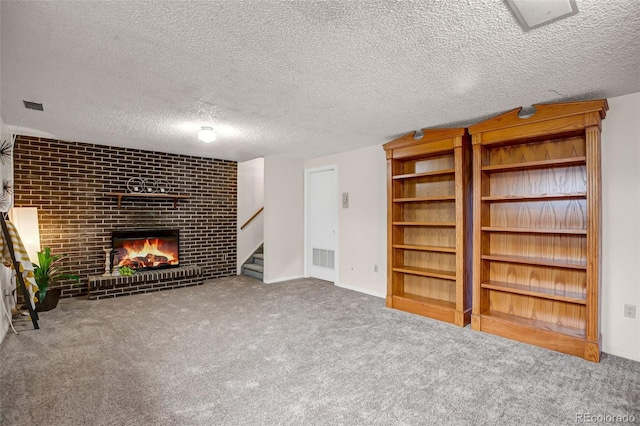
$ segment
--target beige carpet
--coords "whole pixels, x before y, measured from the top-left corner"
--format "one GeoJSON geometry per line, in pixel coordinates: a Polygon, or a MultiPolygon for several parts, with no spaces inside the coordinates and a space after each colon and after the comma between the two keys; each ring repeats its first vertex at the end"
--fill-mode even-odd
{"type": "Polygon", "coordinates": [[[8,334],[0,347],[0,425],[123,425],[396,424],[515,424],[534,425],[573,424],[577,415],[632,416],[640,424],[640,363],[605,355],[599,364],[386,308],[383,300],[332,286],[326,282],[310,279],[266,285],[245,276],[208,281],[204,286],[97,301],[63,299],[57,309],[41,314],[41,331],[32,331],[28,321],[20,321],[21,335],[8,334]]]}

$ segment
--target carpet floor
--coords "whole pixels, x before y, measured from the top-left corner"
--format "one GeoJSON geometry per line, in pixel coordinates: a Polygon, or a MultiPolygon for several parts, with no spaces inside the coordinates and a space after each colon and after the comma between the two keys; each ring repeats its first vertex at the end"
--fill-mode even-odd
{"type": "Polygon", "coordinates": [[[610,420],[633,420],[640,425],[640,363],[604,354],[600,364],[383,307],[385,300],[336,287],[324,281],[305,279],[267,285],[243,276],[208,281],[202,286],[96,301],[63,299],[55,310],[41,314],[41,330],[31,330],[28,320],[20,320],[20,335],[9,332],[0,346],[0,423],[4,425],[236,425],[288,424],[405,425],[428,424],[476,425],[540,425],[573,424],[585,416],[606,416],[610,420]]]}

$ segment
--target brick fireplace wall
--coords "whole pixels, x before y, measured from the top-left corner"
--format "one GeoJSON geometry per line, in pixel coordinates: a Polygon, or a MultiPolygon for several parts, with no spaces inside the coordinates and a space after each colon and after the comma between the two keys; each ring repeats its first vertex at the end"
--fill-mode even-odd
{"type": "Polygon", "coordinates": [[[104,248],[111,247],[111,231],[149,228],[180,229],[180,264],[200,266],[206,279],[236,274],[237,162],[163,153],[23,136],[18,136],[14,149],[14,204],[18,207],[38,207],[41,247],[50,247],[53,254],[69,254],[64,263],[66,269],[80,276],[82,285],[74,286],[68,282],[60,282],[64,297],[87,294],[88,277],[104,273],[104,248]],[[133,177],[153,177],[167,179],[171,184],[173,193],[189,195],[189,199],[179,200],[175,209],[171,200],[157,199],[122,199],[122,206],[118,208],[117,199],[104,195],[110,192],[126,192],[126,182],[133,177]]]}

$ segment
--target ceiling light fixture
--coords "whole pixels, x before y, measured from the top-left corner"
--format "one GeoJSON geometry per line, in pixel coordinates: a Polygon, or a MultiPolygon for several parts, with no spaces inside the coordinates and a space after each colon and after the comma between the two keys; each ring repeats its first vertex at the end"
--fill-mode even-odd
{"type": "Polygon", "coordinates": [[[216,140],[216,133],[214,132],[212,127],[206,126],[202,126],[201,130],[198,132],[198,136],[199,140],[205,143],[210,143],[216,140]]]}
{"type": "Polygon", "coordinates": [[[527,31],[570,16],[578,13],[578,11],[575,0],[505,0],[525,31],[527,31]]]}

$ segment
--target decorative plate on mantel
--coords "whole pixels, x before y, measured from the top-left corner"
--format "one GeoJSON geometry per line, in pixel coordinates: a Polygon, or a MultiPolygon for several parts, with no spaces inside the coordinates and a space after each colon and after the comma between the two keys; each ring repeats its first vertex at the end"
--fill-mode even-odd
{"type": "Polygon", "coordinates": [[[133,193],[139,193],[144,192],[145,187],[145,183],[143,179],[134,177],[134,178],[129,179],[127,182],[127,188],[128,192],[133,193]]]}
{"type": "Polygon", "coordinates": [[[161,179],[156,179],[156,190],[155,192],[163,194],[166,194],[171,192],[171,187],[168,181],[165,179],[159,178],[161,179]]]}
{"type": "Polygon", "coordinates": [[[155,178],[146,178],[143,180],[144,184],[144,190],[143,192],[149,193],[153,193],[157,191],[157,182],[155,178]]]}

